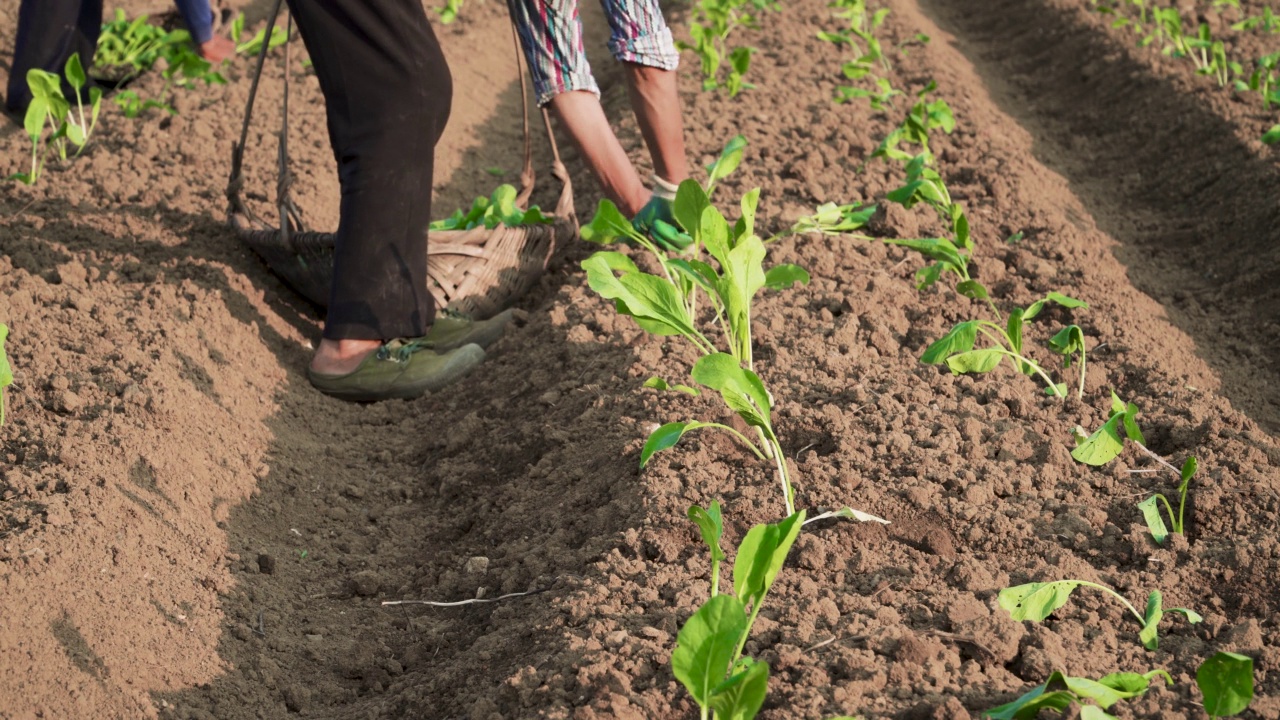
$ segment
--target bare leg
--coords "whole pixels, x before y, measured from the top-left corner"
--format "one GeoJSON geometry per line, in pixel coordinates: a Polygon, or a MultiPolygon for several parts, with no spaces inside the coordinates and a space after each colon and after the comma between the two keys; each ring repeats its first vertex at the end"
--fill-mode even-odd
{"type": "Polygon", "coordinates": [[[366,357],[377,350],[382,344],[382,340],[337,340],[322,338],[310,366],[313,371],[327,375],[343,375],[354,371],[366,357]]]}
{"type": "Polygon", "coordinates": [[[686,157],[676,72],[632,63],[624,62],[625,76],[632,106],[658,177],[677,185],[688,177],[689,171],[686,157]]]}
{"type": "Polygon", "coordinates": [[[651,193],[641,180],[611,128],[598,99],[593,93],[584,91],[570,91],[555,96],[550,104],[582,153],[607,195],[627,217],[634,217],[649,199],[651,193]]]}

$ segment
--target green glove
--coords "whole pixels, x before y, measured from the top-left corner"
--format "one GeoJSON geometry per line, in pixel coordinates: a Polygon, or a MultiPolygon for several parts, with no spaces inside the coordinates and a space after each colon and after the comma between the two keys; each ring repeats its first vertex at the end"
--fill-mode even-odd
{"type": "Polygon", "coordinates": [[[672,200],[654,194],[632,221],[633,228],[638,232],[648,236],[664,249],[674,252],[681,252],[692,244],[692,238],[681,230],[678,223],[674,217],[672,200]]]}

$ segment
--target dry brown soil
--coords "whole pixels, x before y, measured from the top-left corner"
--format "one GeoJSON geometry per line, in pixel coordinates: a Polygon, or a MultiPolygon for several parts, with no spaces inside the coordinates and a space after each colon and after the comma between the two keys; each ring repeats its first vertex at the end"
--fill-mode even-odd
{"type": "MultiPolygon", "coordinates": [[[[175,94],[178,115],[129,120],[110,108],[86,157],[52,167],[39,185],[0,190],[0,311],[16,376],[0,441],[0,718],[695,718],[696,710],[668,668],[676,630],[707,594],[707,561],[685,509],[720,499],[731,541],[782,511],[769,469],[717,435],[696,436],[638,472],[638,452],[653,423],[721,413],[711,401],[661,395],[640,386],[652,374],[681,379],[695,357],[686,345],[648,336],[589,291],[576,264],[593,249],[574,245],[521,304],[528,318],[495,347],[483,370],[452,389],[416,401],[350,406],[317,395],[302,374],[320,318],[225,230],[221,189],[247,88],[248,61],[229,67],[230,85],[175,94]],[[530,596],[462,608],[382,607],[388,599],[457,600],[531,590],[530,596]]],[[[1177,684],[1116,708],[1120,717],[1203,719],[1192,675],[1203,658],[1228,648],[1254,656],[1259,696],[1245,718],[1280,718],[1280,444],[1280,312],[1276,157],[1255,139],[1273,120],[1180,62],[1137,48],[1074,0],[887,0],[892,86],[914,93],[933,79],[958,118],[955,132],[934,142],[941,172],[974,224],[977,274],[1006,309],[1057,290],[1088,301],[1088,310],[1050,310],[1031,331],[1036,347],[1066,321],[1081,325],[1091,348],[1086,400],[1054,401],[1008,367],[984,377],[954,377],[917,360],[932,338],[983,309],[945,289],[915,290],[916,256],[877,242],[811,235],[778,243],[771,261],[800,263],[814,274],[810,286],[762,295],[756,317],[757,367],[778,400],[775,420],[806,509],[855,506],[892,520],[888,526],[824,522],[802,535],[747,648],[774,668],[764,718],[968,719],[1044,680],[1054,668],[1084,676],[1167,667],[1177,684]],[[1134,503],[1175,483],[1132,448],[1103,470],[1072,462],[1070,428],[1101,423],[1111,387],[1140,406],[1150,448],[1174,461],[1199,457],[1186,534],[1159,548],[1147,536],[1134,503]],[[1107,583],[1138,603],[1153,589],[1207,617],[1201,625],[1166,619],[1158,652],[1141,649],[1137,625],[1114,601],[1084,591],[1044,624],[1014,623],[994,603],[1007,584],[1069,577],[1107,583]]],[[[762,187],[762,224],[775,231],[820,201],[876,201],[902,181],[900,165],[865,159],[906,110],[831,103],[846,53],[814,35],[840,26],[822,0],[799,0],[764,16],[748,92],[734,99],[698,91],[697,63],[687,55],[681,80],[690,157],[705,162],[735,132],[751,142],[742,168],[717,192],[724,207],[751,187],[762,187]]],[[[436,188],[440,214],[492,189],[494,167],[513,180],[519,159],[519,93],[501,4],[468,3],[458,24],[437,28],[456,73],[453,121],[441,147],[436,188]]],[[[315,78],[293,68],[292,143],[297,200],[312,227],[334,227],[336,187],[315,78]]],[[[281,67],[271,64],[251,143],[250,198],[265,209],[271,194],[281,67]]],[[[600,12],[585,10],[608,110],[638,164],[648,163],[603,42],[600,12]]],[[[875,233],[913,238],[940,230],[927,211],[894,208],[875,224],[875,233]]],[[[25,137],[13,124],[0,129],[4,173],[26,162],[25,137]]],[[[565,150],[587,216],[598,194],[573,150],[565,150]]],[[[17,0],[0,0],[0,58],[8,58],[17,0]]],[[[166,10],[165,2],[128,1],[129,12],[166,10]]],[[[1259,52],[1266,38],[1232,40],[1245,52],[1259,52]]],[[[535,199],[549,206],[557,189],[545,183],[535,199]]],[[[163,83],[148,76],[137,87],[155,94],[163,83]]],[[[246,6],[260,23],[266,2],[246,6]]]]}

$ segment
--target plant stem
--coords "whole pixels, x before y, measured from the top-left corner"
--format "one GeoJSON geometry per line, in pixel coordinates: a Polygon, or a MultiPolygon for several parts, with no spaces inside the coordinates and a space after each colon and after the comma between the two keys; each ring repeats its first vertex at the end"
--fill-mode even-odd
{"type": "Polygon", "coordinates": [[[735,651],[730,667],[740,659],[751,630],[763,604],[764,600],[767,595],[767,590],[755,603],[747,625],[743,632],[735,651]]]}
{"type": "Polygon", "coordinates": [[[792,499],[792,490],[786,465],[781,449],[777,442],[776,437],[773,440],[773,453],[782,486],[787,513],[788,517],[794,514],[795,511],[792,499]]]}
{"type": "Polygon", "coordinates": [[[1083,341],[1081,337],[1082,343],[1081,341],[1080,353],[1081,359],[1079,371],[1079,382],[1078,399],[1082,400],[1085,382],[1087,362],[1086,351],[1083,341]]]}
{"type": "Polygon", "coordinates": [[[713,598],[718,595],[719,587],[720,562],[717,560],[712,560],[712,571],[710,596],[713,598]]]}
{"type": "Polygon", "coordinates": [[[1174,526],[1173,532],[1181,534],[1182,530],[1177,518],[1174,514],[1171,505],[1167,499],[1163,494],[1157,493],[1154,497],[1159,498],[1164,504],[1171,521],[1174,526]]]}
{"type": "Polygon", "coordinates": [[[1081,580],[1077,582],[1081,585],[1090,587],[1104,591],[1118,599],[1130,610],[1140,623],[1145,624],[1146,621],[1143,615],[1123,596],[1114,590],[1106,586],[1099,584],[1081,580]]]}
{"type": "Polygon", "coordinates": [[[739,439],[761,460],[767,460],[766,455],[755,444],[739,431],[730,426],[717,423],[706,423],[692,429],[708,428],[708,427],[720,429],[727,431],[735,436],[739,439]]]}

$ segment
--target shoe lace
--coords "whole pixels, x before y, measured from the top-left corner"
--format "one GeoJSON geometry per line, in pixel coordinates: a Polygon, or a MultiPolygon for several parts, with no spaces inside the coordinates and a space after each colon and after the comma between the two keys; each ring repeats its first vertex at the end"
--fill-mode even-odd
{"type": "Polygon", "coordinates": [[[422,350],[431,349],[435,343],[424,338],[400,338],[385,343],[376,351],[377,360],[390,361],[401,363],[407,363],[413,354],[422,350]],[[393,347],[394,342],[399,344],[393,347]]]}

